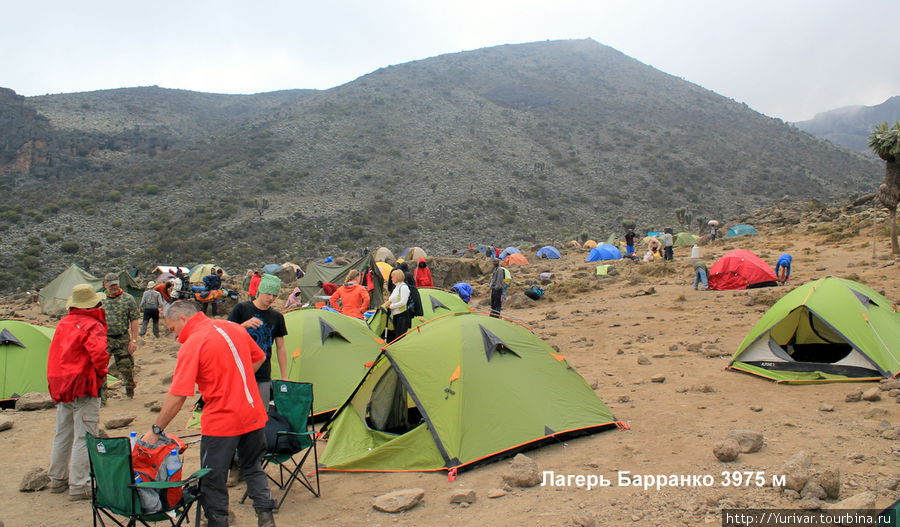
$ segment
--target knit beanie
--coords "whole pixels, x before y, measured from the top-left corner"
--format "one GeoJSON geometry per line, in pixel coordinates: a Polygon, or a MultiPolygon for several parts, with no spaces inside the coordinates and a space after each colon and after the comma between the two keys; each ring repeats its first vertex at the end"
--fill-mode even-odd
{"type": "Polygon", "coordinates": [[[265,294],[263,293],[278,295],[281,287],[281,279],[276,276],[266,273],[262,275],[258,288],[258,294],[265,294]]]}

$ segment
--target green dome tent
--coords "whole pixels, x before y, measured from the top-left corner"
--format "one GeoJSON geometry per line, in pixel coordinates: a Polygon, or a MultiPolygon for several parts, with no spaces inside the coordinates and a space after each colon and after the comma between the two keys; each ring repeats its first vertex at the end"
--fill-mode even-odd
{"type": "Polygon", "coordinates": [[[691,246],[695,244],[699,241],[700,237],[694,234],[686,232],[679,232],[675,237],[673,243],[673,247],[691,246]]]}
{"type": "Polygon", "coordinates": [[[48,393],[47,364],[49,347],[54,333],[53,329],[16,320],[0,320],[0,399],[9,399],[15,394],[21,395],[31,392],[48,393]]]}
{"type": "Polygon", "coordinates": [[[92,275],[75,264],[73,264],[40,290],[39,297],[43,313],[53,315],[64,315],[67,311],[66,302],[71,295],[74,286],[85,283],[90,285],[98,292],[103,286],[102,280],[92,275]]]}
{"type": "MultiPolygon", "coordinates": [[[[350,395],[379,353],[383,342],[375,336],[361,320],[323,309],[299,309],[284,313],[288,335],[284,337],[287,356],[287,380],[312,383],[314,387],[314,415],[320,415],[336,410],[350,395]]],[[[281,372],[275,358],[271,361],[273,378],[280,378],[281,372]]]]}
{"type": "Polygon", "coordinates": [[[354,392],[326,426],[331,435],[320,461],[327,470],[425,471],[472,467],[473,463],[490,461],[566,437],[594,433],[616,426],[615,420],[607,407],[568,362],[528,329],[509,321],[476,313],[448,315],[426,323],[385,348],[354,392]]]}
{"type": "Polygon", "coordinates": [[[868,287],[853,281],[831,277],[826,277],[802,285],[785,295],[765,313],[741,343],[728,368],[787,383],[806,383],[836,381],[869,381],[896,376],[900,370],[900,316],[889,300],[868,287]]]}

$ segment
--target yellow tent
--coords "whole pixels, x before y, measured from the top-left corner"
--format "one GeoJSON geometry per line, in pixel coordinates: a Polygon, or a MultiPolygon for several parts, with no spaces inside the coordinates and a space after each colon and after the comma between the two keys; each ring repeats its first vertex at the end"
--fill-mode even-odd
{"type": "Polygon", "coordinates": [[[382,276],[385,281],[388,280],[390,274],[393,268],[392,266],[383,261],[379,261],[375,264],[381,272],[382,276]]]}
{"type": "MultiPolygon", "coordinates": [[[[202,278],[212,273],[214,269],[221,269],[221,267],[214,264],[199,264],[192,268],[188,276],[189,282],[194,283],[202,282],[202,278]]],[[[230,276],[223,269],[223,277],[230,276]]]]}
{"type": "Polygon", "coordinates": [[[598,246],[598,243],[594,240],[589,240],[585,242],[584,243],[582,247],[586,249],[590,249],[594,248],[598,246]]]}
{"type": "Polygon", "coordinates": [[[578,242],[575,240],[569,241],[567,245],[572,247],[578,249],[582,248],[582,245],[578,242]]]}

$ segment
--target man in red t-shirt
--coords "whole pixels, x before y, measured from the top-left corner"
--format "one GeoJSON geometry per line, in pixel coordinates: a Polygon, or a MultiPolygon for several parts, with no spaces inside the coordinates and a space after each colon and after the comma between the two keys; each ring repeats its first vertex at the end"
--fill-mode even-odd
{"type": "Polygon", "coordinates": [[[267,416],[253,373],[265,362],[265,355],[243,327],[231,322],[211,319],[198,312],[193,303],[179,301],[170,305],[165,314],[165,323],[181,345],[169,393],[151,431],[143,436],[143,441],[153,444],[182,407],[187,397],[193,396],[195,384],[205,403],[201,419],[202,436],[200,450],[201,466],[213,470],[204,478],[200,504],[205,511],[209,527],[226,527],[228,518],[228,498],[226,479],[230,463],[236,450],[241,461],[241,469],[247,483],[248,494],[253,501],[260,527],[275,527],[272,512],[276,504],[271,496],[266,475],[259,466],[266,444],[264,432],[267,416]]]}

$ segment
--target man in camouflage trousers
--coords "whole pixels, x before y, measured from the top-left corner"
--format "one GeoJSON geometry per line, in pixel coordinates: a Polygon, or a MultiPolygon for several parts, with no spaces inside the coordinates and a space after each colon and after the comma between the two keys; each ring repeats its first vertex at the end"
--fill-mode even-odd
{"type": "MultiPolygon", "coordinates": [[[[138,324],[140,316],[135,299],[121,288],[117,275],[110,273],[104,277],[104,285],[106,289],[106,297],[102,302],[108,328],[107,335],[107,351],[115,360],[115,368],[126,389],[126,397],[133,398],[135,386],[134,377],[134,363],[133,356],[137,348],[138,324]]],[[[106,399],[106,389],[101,400],[105,403],[106,399]]]]}

